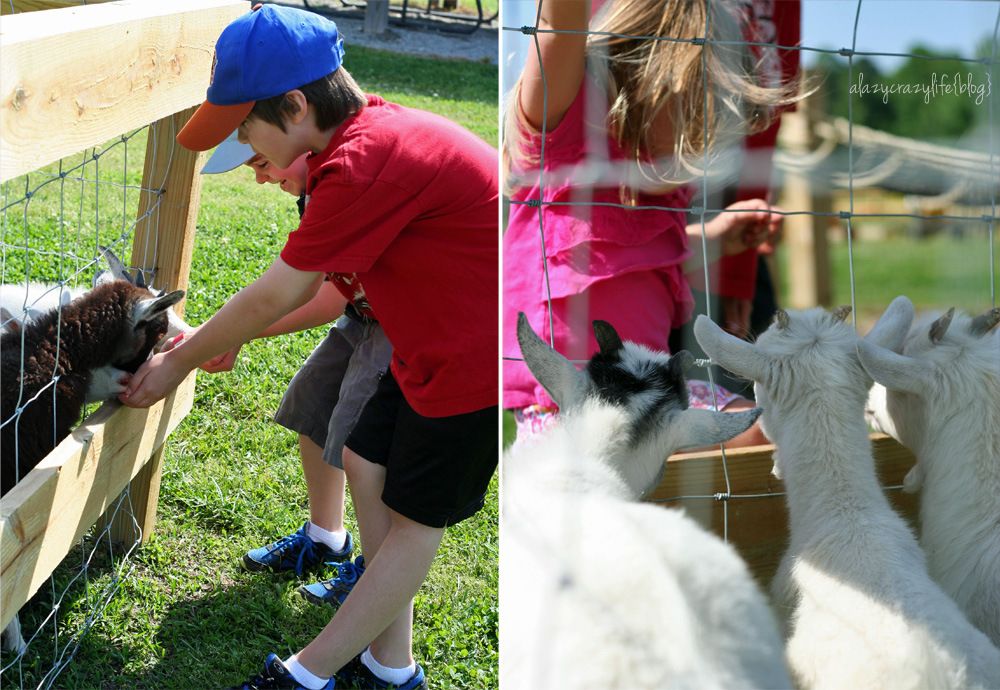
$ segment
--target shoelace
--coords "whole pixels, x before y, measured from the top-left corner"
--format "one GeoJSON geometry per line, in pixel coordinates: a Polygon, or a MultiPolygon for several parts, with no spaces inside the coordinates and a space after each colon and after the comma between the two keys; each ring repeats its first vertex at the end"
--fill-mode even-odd
{"type": "Polygon", "coordinates": [[[323,588],[329,591],[333,591],[336,587],[337,582],[352,585],[358,580],[365,570],[364,560],[364,556],[360,556],[353,562],[349,561],[341,562],[328,562],[327,565],[335,566],[338,570],[337,575],[331,579],[322,581],[323,588]]]}
{"type": "Polygon", "coordinates": [[[311,560],[316,559],[315,546],[315,542],[305,534],[306,527],[305,526],[293,534],[283,538],[276,542],[275,547],[270,553],[276,552],[283,557],[286,552],[294,546],[302,545],[296,564],[295,569],[296,575],[301,577],[304,572],[304,563],[307,557],[311,560]]]}

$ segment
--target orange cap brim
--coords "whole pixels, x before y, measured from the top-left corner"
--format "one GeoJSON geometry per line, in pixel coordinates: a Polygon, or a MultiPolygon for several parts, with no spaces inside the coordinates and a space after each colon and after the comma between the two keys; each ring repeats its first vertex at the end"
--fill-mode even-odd
{"type": "Polygon", "coordinates": [[[196,111],[176,136],[177,142],[185,148],[194,151],[205,151],[218,145],[240,126],[252,110],[255,102],[224,106],[205,101],[196,111]]]}

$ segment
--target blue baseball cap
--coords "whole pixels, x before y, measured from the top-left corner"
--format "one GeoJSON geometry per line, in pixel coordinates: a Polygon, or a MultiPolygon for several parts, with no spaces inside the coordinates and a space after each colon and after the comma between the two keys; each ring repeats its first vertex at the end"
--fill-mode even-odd
{"type": "Polygon", "coordinates": [[[317,80],[335,71],[342,63],[344,52],[343,41],[334,22],[319,15],[299,9],[270,5],[257,5],[251,12],[236,19],[225,28],[216,43],[211,80],[207,93],[207,98],[177,135],[177,142],[189,150],[204,151],[218,145],[246,119],[257,100],[274,97],[317,80]]]}

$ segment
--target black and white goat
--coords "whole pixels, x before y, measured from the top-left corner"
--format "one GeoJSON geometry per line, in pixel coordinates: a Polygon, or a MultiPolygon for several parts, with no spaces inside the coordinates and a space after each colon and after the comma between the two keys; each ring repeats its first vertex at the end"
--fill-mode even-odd
{"type": "Polygon", "coordinates": [[[676,450],[723,442],[748,428],[761,412],[757,409],[735,414],[689,409],[683,370],[693,359],[686,351],[671,357],[619,339],[611,325],[594,322],[600,351],[582,372],[538,339],[522,314],[518,324],[518,338],[526,365],[561,407],[560,423],[531,442],[516,445],[504,456],[502,476],[503,516],[500,545],[500,603],[501,685],[513,688],[740,688],[789,688],[779,633],[766,601],[733,549],[677,511],[637,501],[659,482],[667,456],[676,450]]]}
{"type": "Polygon", "coordinates": [[[0,376],[2,380],[0,403],[2,458],[0,465],[0,495],[5,494],[70,432],[72,425],[78,421],[85,401],[109,398],[124,390],[123,379],[137,369],[167,332],[169,308],[183,297],[183,291],[175,291],[155,298],[147,289],[122,279],[101,284],[59,310],[53,310],[4,333],[0,338],[0,376]]]}

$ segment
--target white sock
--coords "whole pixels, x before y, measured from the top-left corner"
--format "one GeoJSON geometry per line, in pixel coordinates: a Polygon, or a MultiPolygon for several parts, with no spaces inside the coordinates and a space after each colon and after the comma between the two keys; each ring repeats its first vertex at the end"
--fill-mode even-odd
{"type": "Polygon", "coordinates": [[[372,655],[369,647],[361,654],[361,662],[377,677],[383,681],[393,685],[402,685],[412,677],[416,669],[416,663],[412,661],[408,666],[400,668],[392,668],[384,666],[374,659],[372,655]]]}
{"type": "Polygon", "coordinates": [[[296,682],[311,690],[322,690],[329,683],[329,678],[325,679],[314,674],[307,669],[299,662],[296,653],[283,662],[288,671],[296,682]]]}
{"type": "Polygon", "coordinates": [[[339,551],[343,549],[346,543],[347,533],[345,529],[334,531],[329,531],[321,527],[310,521],[307,530],[308,536],[315,541],[320,542],[328,546],[335,551],[339,551]]]}

